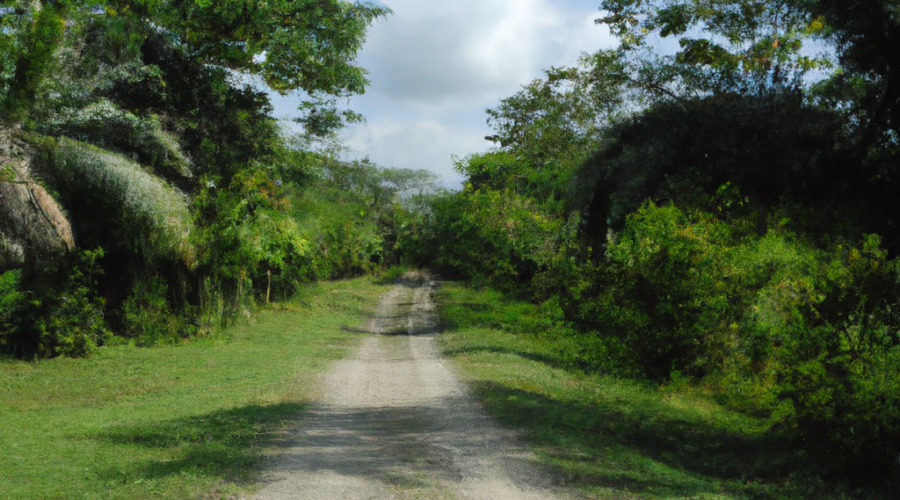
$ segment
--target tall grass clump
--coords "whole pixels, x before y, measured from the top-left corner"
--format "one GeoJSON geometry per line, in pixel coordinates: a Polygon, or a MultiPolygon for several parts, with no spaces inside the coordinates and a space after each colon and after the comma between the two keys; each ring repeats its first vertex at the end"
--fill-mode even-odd
{"type": "Polygon", "coordinates": [[[169,179],[187,178],[192,176],[191,163],[172,134],[164,130],[157,116],[142,118],[120,108],[107,99],[101,99],[82,108],[68,108],[60,110],[49,119],[39,124],[37,130],[49,136],[65,136],[112,150],[133,154],[141,164],[153,167],[155,172],[169,179]]]}
{"type": "Polygon", "coordinates": [[[33,140],[38,149],[34,164],[37,175],[66,201],[78,199],[80,209],[92,211],[98,219],[116,224],[111,229],[127,232],[137,241],[161,254],[177,256],[189,260],[193,255],[188,239],[192,223],[187,196],[176,188],[148,172],[137,163],[127,158],[84,143],[63,137],[57,139],[42,137],[33,140]]]}
{"type": "Polygon", "coordinates": [[[111,153],[84,143],[63,137],[57,139],[39,138],[40,155],[36,162],[38,175],[66,200],[79,199],[84,209],[95,213],[98,220],[108,220],[116,230],[127,232],[135,241],[140,242],[161,254],[176,256],[189,261],[193,256],[188,237],[193,224],[186,195],[163,180],[149,173],[137,163],[123,156],[111,153]]]}

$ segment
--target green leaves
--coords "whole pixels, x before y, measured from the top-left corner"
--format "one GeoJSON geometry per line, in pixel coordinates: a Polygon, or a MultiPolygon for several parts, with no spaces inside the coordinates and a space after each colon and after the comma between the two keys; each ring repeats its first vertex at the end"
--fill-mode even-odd
{"type": "Polygon", "coordinates": [[[8,47],[13,49],[10,55],[0,56],[0,79],[5,73],[10,76],[5,81],[0,80],[0,104],[7,120],[11,118],[20,120],[27,117],[34,103],[36,90],[44,77],[63,34],[64,18],[54,4],[49,4],[40,9],[30,8],[21,14],[7,12],[0,26],[0,49],[8,47]],[[12,54],[17,56],[14,61],[12,54]]]}
{"type": "Polygon", "coordinates": [[[318,99],[309,101],[305,101],[300,104],[299,109],[303,114],[293,121],[304,126],[304,133],[311,138],[324,138],[332,136],[345,125],[364,122],[363,116],[351,110],[338,110],[336,102],[332,99],[318,99]]]}
{"type": "Polygon", "coordinates": [[[660,36],[664,37],[681,35],[685,33],[693,22],[696,14],[690,10],[687,5],[681,4],[674,4],[660,9],[657,15],[657,21],[659,25],[660,36]]]}
{"type": "Polygon", "coordinates": [[[353,3],[337,0],[280,0],[265,2],[241,0],[178,2],[161,2],[146,0],[113,0],[108,4],[122,15],[134,14],[144,16],[178,44],[190,58],[236,70],[260,74],[273,89],[284,92],[301,89],[310,94],[320,92],[332,95],[361,94],[366,83],[363,70],[354,64],[356,53],[361,47],[366,30],[373,21],[390,13],[389,9],[368,3],[353,3]],[[254,56],[265,54],[265,60],[258,64],[254,63],[254,56]]]}
{"type": "Polygon", "coordinates": [[[724,48],[705,39],[694,40],[685,38],[678,41],[682,50],[676,56],[675,61],[682,64],[707,66],[717,68],[722,68],[729,71],[733,71],[737,70],[740,63],[740,58],[731,54],[724,48]]]}
{"type": "Polygon", "coordinates": [[[821,22],[809,11],[788,0],[681,0],[673,1],[606,0],[600,8],[609,14],[596,22],[608,25],[621,42],[620,50],[628,56],[632,85],[653,99],[663,99],[725,93],[759,93],[770,87],[797,86],[805,73],[827,65],[827,58],[803,54],[804,41],[820,34],[821,22]],[[647,41],[650,35],[677,38],[681,49],[673,55],[657,56],[647,41]]]}
{"type": "Polygon", "coordinates": [[[70,269],[68,274],[58,285],[57,292],[33,300],[19,311],[22,334],[34,337],[28,341],[19,341],[15,347],[21,349],[29,344],[36,352],[20,352],[20,354],[37,354],[42,357],[67,356],[76,357],[89,355],[96,347],[103,345],[111,339],[111,332],[107,329],[104,319],[105,300],[98,293],[97,278],[104,273],[98,261],[104,257],[104,250],[99,249],[77,252],[75,265],[70,269]],[[30,319],[33,323],[27,324],[30,319]]]}
{"type": "Polygon", "coordinates": [[[485,138],[499,146],[497,154],[476,155],[457,165],[461,173],[469,175],[471,183],[476,187],[489,186],[495,189],[511,189],[521,194],[527,194],[560,216],[563,209],[560,202],[568,188],[569,179],[578,164],[582,162],[602,139],[602,130],[622,108],[627,97],[622,93],[623,61],[615,51],[601,51],[595,54],[583,56],[575,67],[552,68],[546,71],[544,79],[534,80],[513,96],[503,99],[497,107],[487,110],[489,122],[496,134],[485,138]]]}

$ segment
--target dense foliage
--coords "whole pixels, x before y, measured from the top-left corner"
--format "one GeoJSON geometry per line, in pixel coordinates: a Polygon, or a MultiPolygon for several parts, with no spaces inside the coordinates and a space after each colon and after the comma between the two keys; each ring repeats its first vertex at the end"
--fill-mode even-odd
{"type": "Polygon", "coordinates": [[[900,263],[900,73],[900,17],[896,0],[603,0],[601,20],[621,42],[618,48],[583,55],[574,67],[553,68],[487,112],[493,150],[457,159],[456,169],[467,178],[462,191],[437,195],[436,179],[430,173],[377,167],[368,160],[347,160],[332,133],[360,115],[337,109],[336,100],[365,90],[365,71],[354,63],[369,24],[389,11],[376,5],[335,0],[224,1],[72,0],[0,2],[0,350],[20,356],[82,356],[111,341],[145,345],[178,341],[246,313],[253,304],[286,298],[308,281],[357,275],[398,263],[425,265],[542,306],[534,328],[564,338],[570,367],[705,391],[732,408],[768,419],[774,431],[810,451],[824,479],[850,478],[865,484],[897,480],[900,449],[900,263]],[[274,120],[262,85],[280,92],[303,92],[301,134],[274,120]],[[660,55],[650,44],[655,37],[676,39],[678,50],[660,55]]]}
{"type": "Polygon", "coordinates": [[[3,203],[0,213],[0,271],[3,285],[0,312],[0,350],[22,356],[85,355],[101,344],[126,341],[144,345],[177,341],[244,314],[253,305],[287,297],[308,281],[365,273],[398,260],[397,234],[418,219],[416,197],[436,187],[429,173],[380,168],[367,161],[343,161],[343,152],[331,147],[336,128],[361,116],[336,107],[337,99],[363,92],[368,82],[355,60],[369,25],[390,10],[367,3],[338,0],[292,1],[167,2],[110,0],[98,2],[17,1],[0,3],[0,154],[3,203]],[[301,134],[273,119],[264,87],[284,93],[302,92],[301,134]]]}
{"type": "Polygon", "coordinates": [[[566,337],[572,367],[663,383],[690,384],[738,410],[769,418],[772,428],[816,456],[822,478],[849,478],[867,485],[896,477],[900,438],[900,337],[897,330],[900,290],[896,169],[900,143],[896,120],[898,69],[892,47],[900,34],[896,2],[876,0],[859,2],[738,0],[719,2],[610,0],[602,3],[602,20],[621,41],[619,48],[584,56],[575,68],[554,68],[488,113],[496,148],[458,161],[457,170],[467,177],[465,190],[436,199],[423,232],[417,235],[421,260],[448,276],[463,276],[542,306],[548,333],[566,337]],[[674,54],[657,54],[648,41],[656,36],[678,40],[674,54]]]}

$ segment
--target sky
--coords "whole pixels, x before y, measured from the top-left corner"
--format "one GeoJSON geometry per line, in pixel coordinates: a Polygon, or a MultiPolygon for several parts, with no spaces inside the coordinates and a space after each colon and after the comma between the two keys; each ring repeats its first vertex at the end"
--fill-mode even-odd
{"type": "MultiPolygon", "coordinates": [[[[485,109],[493,107],[552,66],[573,65],[581,53],[614,46],[615,42],[605,27],[593,23],[600,16],[598,0],[383,0],[377,3],[390,7],[395,13],[373,24],[357,62],[368,70],[371,83],[365,94],[349,99],[349,107],[365,116],[367,123],[348,127],[341,134],[353,157],[368,157],[381,166],[431,170],[442,176],[447,187],[459,186],[461,177],[452,170],[452,155],[463,156],[488,150],[493,144],[483,139],[492,132],[487,125],[485,109]]],[[[295,116],[299,97],[272,95],[276,117],[295,116]]]]}

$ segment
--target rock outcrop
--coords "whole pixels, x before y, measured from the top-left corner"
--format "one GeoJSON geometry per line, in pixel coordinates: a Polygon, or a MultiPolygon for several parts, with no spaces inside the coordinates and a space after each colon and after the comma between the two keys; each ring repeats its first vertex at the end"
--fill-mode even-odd
{"type": "Polygon", "coordinates": [[[0,130],[0,272],[15,268],[50,269],[57,267],[76,246],[71,225],[64,211],[49,193],[31,177],[29,167],[30,156],[16,137],[16,131],[0,130]]]}

